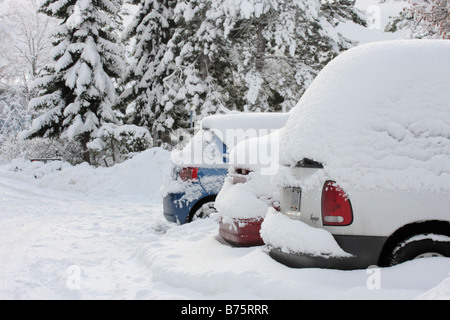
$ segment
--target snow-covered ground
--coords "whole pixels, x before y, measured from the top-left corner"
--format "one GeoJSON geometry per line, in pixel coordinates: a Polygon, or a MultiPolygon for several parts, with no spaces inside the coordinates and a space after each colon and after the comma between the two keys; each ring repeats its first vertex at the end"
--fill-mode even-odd
{"type": "MultiPolygon", "coordinates": [[[[47,164],[18,161],[0,166],[0,299],[246,299],[450,299],[450,259],[440,258],[415,260],[390,268],[346,271],[313,269],[291,269],[272,260],[263,246],[248,248],[233,248],[223,243],[218,236],[218,223],[212,219],[201,220],[180,226],[166,221],[163,216],[160,189],[163,174],[167,172],[170,159],[169,153],[160,149],[150,149],[119,165],[109,168],[93,168],[86,165],[72,166],[55,162],[47,164]]],[[[365,29],[349,24],[340,26],[345,35],[362,43],[380,40],[400,38],[400,34],[384,34],[383,29],[388,17],[399,12],[403,3],[379,4],[378,0],[358,0],[356,4],[373,18],[372,28],[365,29]]],[[[0,12],[9,1],[0,1],[0,12]]]]}
{"type": "Polygon", "coordinates": [[[168,152],[160,149],[150,149],[123,163],[110,168],[92,168],[85,165],[71,166],[54,162],[46,164],[20,161],[0,166],[0,299],[246,299],[405,299],[450,298],[450,260],[442,258],[416,260],[391,268],[346,271],[315,269],[291,269],[272,260],[266,252],[264,246],[248,248],[233,248],[223,243],[218,236],[218,223],[211,218],[180,226],[164,220],[159,192],[162,177],[167,171],[170,159],[168,152]]]}

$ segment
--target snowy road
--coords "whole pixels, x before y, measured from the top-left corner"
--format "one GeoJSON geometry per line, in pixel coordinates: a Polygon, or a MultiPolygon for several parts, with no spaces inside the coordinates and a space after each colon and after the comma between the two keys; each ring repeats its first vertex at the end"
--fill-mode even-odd
{"type": "Polygon", "coordinates": [[[161,214],[162,206],[158,195],[160,168],[148,173],[154,178],[143,177],[150,185],[146,187],[136,178],[142,176],[140,162],[162,163],[161,154],[147,154],[112,168],[87,169],[84,165],[46,172],[44,177],[37,179],[25,168],[19,172],[12,172],[6,167],[0,167],[0,299],[389,299],[450,298],[449,279],[450,259],[422,259],[387,269],[346,271],[311,269],[298,270],[288,268],[274,261],[266,254],[264,247],[234,248],[223,244],[218,237],[218,225],[214,220],[208,219],[181,226],[166,222],[161,214]],[[124,182],[124,176],[131,177],[128,183],[117,183],[117,177],[124,182]],[[143,197],[149,192],[153,194],[149,197],[143,197]]]}
{"type": "Polygon", "coordinates": [[[0,279],[0,299],[31,299],[43,297],[51,299],[68,298],[131,298],[136,296],[140,284],[145,285],[145,267],[135,263],[132,256],[140,239],[140,235],[145,233],[150,223],[148,212],[160,210],[160,206],[138,206],[120,202],[115,203],[98,201],[93,202],[74,195],[51,191],[51,195],[44,190],[40,192],[31,186],[1,177],[0,188],[1,197],[0,202],[1,217],[0,232],[1,237],[0,256],[2,261],[0,279]],[[127,282],[133,283],[133,292],[128,292],[127,282]]]}

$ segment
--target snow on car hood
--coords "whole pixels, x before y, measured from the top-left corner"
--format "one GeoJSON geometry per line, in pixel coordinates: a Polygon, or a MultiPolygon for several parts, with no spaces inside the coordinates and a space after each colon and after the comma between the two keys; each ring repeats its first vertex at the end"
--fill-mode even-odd
{"type": "Polygon", "coordinates": [[[322,163],[326,175],[338,181],[340,185],[348,190],[352,188],[372,188],[414,190],[426,190],[434,192],[450,192],[450,41],[438,40],[400,40],[366,44],[346,51],[326,66],[307,90],[293,111],[285,127],[280,134],[280,162],[290,166],[307,157],[322,163]]]}

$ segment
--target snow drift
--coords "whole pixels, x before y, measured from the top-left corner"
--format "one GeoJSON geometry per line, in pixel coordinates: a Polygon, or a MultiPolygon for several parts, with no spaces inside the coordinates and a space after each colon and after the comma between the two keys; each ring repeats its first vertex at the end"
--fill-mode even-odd
{"type": "Polygon", "coordinates": [[[50,188],[55,190],[77,192],[84,194],[90,197],[107,197],[133,200],[137,201],[148,200],[148,199],[159,200],[160,196],[159,190],[162,183],[162,178],[169,169],[170,152],[160,148],[152,148],[135,155],[133,158],[109,168],[101,167],[96,168],[85,163],[76,166],[72,166],[66,162],[56,161],[45,163],[39,161],[33,162],[23,159],[17,159],[8,165],[10,171],[20,172],[23,179],[36,178],[35,182],[40,186],[44,188],[50,188]]]}

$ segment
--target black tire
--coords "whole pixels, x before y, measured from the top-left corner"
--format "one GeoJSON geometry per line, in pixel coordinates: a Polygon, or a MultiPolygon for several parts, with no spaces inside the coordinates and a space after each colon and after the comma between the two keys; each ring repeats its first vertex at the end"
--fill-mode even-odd
{"type": "Polygon", "coordinates": [[[209,212],[202,212],[201,209],[207,207],[213,208],[215,212],[214,205],[216,196],[215,195],[213,196],[209,196],[205,198],[204,198],[195,204],[193,208],[192,208],[188,217],[188,222],[191,222],[197,219],[203,219],[209,217],[209,212]]]}
{"type": "Polygon", "coordinates": [[[422,235],[418,240],[412,241],[411,238],[399,244],[393,252],[390,259],[390,264],[391,266],[411,260],[424,257],[450,257],[450,242],[434,240],[433,238],[428,235],[422,235]]]}

